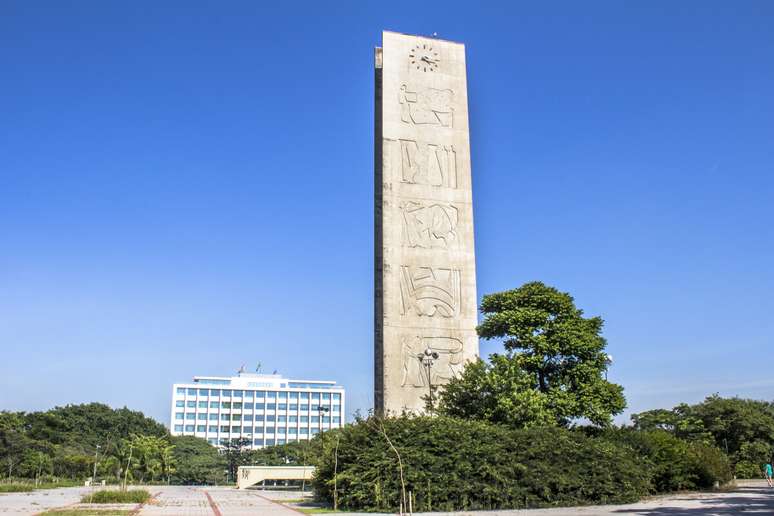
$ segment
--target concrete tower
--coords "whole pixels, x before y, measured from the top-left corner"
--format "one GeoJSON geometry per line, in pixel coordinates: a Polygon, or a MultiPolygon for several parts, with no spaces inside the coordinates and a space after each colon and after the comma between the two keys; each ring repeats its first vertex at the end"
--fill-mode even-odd
{"type": "Polygon", "coordinates": [[[477,307],[465,52],[464,44],[430,38],[383,31],[383,45],[375,52],[375,410],[381,414],[397,414],[403,411],[423,411],[430,385],[439,386],[461,371],[465,362],[478,356],[477,307]],[[435,358],[429,370],[420,357],[427,350],[435,358]]]}

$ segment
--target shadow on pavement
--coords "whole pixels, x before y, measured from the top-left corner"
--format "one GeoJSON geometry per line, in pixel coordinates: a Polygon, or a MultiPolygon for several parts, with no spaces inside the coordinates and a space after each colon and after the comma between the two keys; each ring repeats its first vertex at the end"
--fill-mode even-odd
{"type": "Polygon", "coordinates": [[[666,507],[631,509],[620,509],[611,512],[622,514],[627,514],[649,516],[685,516],[708,515],[766,514],[770,515],[774,514],[774,489],[766,487],[739,487],[734,492],[707,498],[676,498],[669,500],[675,502],[684,502],[691,505],[700,504],[696,507],[666,507]]]}

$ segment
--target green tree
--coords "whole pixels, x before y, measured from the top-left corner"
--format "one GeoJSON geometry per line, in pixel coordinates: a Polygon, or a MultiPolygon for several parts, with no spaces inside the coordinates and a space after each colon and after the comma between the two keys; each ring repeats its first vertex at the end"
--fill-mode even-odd
{"type": "Polygon", "coordinates": [[[606,342],[601,335],[603,320],[598,317],[587,318],[575,305],[572,296],[538,282],[532,282],[513,290],[484,296],[481,307],[484,319],[478,328],[479,336],[485,339],[501,339],[504,345],[504,353],[490,355],[490,363],[476,362],[469,364],[459,378],[452,379],[441,392],[439,412],[446,415],[489,420],[526,427],[550,424],[566,426],[575,419],[584,418],[598,425],[608,425],[613,415],[621,413],[626,406],[622,387],[607,381],[605,376],[609,358],[605,352],[606,342]]]}
{"type": "Polygon", "coordinates": [[[226,463],[225,459],[216,448],[203,439],[191,436],[171,437],[171,443],[174,447],[172,452],[176,466],[171,475],[172,481],[182,484],[214,484],[221,483],[225,477],[226,463]]]}

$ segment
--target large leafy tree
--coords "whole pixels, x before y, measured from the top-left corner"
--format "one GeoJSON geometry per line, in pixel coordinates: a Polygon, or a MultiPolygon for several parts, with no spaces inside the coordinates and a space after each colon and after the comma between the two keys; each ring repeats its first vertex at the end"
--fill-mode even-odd
{"type": "Polygon", "coordinates": [[[488,364],[482,361],[469,364],[460,377],[452,380],[442,392],[439,408],[441,413],[453,416],[482,419],[524,427],[547,425],[567,425],[574,420],[584,418],[597,425],[605,425],[626,407],[622,387],[607,381],[605,373],[610,361],[605,351],[606,341],[601,335],[603,320],[599,317],[585,317],[570,295],[539,282],[530,282],[516,289],[484,296],[481,307],[484,319],[478,328],[479,337],[502,340],[505,352],[492,354],[488,364]]]}

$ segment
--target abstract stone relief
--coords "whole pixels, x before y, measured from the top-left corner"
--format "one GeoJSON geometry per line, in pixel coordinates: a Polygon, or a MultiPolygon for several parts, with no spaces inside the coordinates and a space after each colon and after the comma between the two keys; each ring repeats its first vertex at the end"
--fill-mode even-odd
{"type": "Polygon", "coordinates": [[[410,91],[407,85],[403,84],[400,88],[399,99],[401,107],[401,119],[404,123],[416,125],[435,125],[443,127],[453,127],[453,108],[454,92],[450,89],[443,89],[427,88],[416,91],[410,91]]]}
{"type": "Polygon", "coordinates": [[[452,146],[445,146],[421,143],[411,140],[400,140],[402,182],[406,183],[457,188],[456,154],[452,146]]]}
{"type": "Polygon", "coordinates": [[[450,379],[460,374],[464,366],[463,345],[461,340],[451,337],[424,337],[417,335],[404,335],[401,339],[403,364],[402,387],[428,388],[427,370],[423,364],[419,355],[424,353],[426,348],[438,353],[439,357],[434,363],[430,371],[431,385],[438,385],[447,383],[450,379]]]}
{"type": "Polygon", "coordinates": [[[400,266],[401,315],[414,314],[420,316],[450,318],[457,316],[460,312],[460,271],[447,268],[400,266]]]}
{"type": "Polygon", "coordinates": [[[437,248],[442,249],[447,249],[458,239],[456,230],[459,219],[459,213],[457,208],[450,204],[407,201],[400,204],[400,208],[403,222],[402,245],[408,247],[417,247],[427,249],[437,248]]]}

